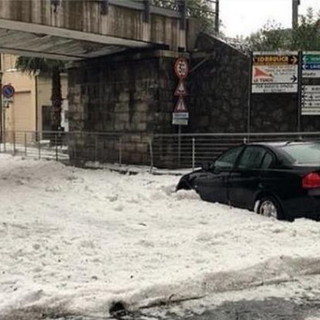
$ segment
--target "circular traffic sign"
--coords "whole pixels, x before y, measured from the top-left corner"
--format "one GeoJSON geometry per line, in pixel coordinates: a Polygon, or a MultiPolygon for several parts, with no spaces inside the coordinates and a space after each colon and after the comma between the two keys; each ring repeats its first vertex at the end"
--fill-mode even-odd
{"type": "Polygon", "coordinates": [[[5,84],[2,88],[2,95],[6,98],[12,98],[15,93],[15,91],[14,87],[10,84],[6,85],[5,84]]]}
{"type": "Polygon", "coordinates": [[[175,63],[174,68],[176,74],[179,79],[183,79],[186,78],[189,72],[189,67],[187,59],[181,57],[177,59],[175,63]]]}

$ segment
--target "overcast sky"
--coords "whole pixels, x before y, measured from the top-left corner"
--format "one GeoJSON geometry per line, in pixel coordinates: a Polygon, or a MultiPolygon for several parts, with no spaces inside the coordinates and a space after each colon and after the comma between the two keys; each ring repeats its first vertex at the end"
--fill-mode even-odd
{"type": "MultiPolygon", "coordinates": [[[[268,20],[275,20],[285,27],[291,27],[292,11],[292,0],[220,0],[220,17],[224,26],[221,30],[228,36],[233,37],[238,35],[242,35],[246,36],[262,27],[268,20]]],[[[299,7],[299,14],[305,14],[308,7],[313,7],[317,13],[320,9],[320,0],[300,0],[301,4],[299,7]]]]}

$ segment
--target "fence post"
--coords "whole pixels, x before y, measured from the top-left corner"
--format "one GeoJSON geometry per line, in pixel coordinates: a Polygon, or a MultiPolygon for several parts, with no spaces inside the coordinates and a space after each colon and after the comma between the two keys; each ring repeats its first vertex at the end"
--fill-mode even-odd
{"type": "Polygon", "coordinates": [[[95,137],[95,162],[99,161],[98,160],[98,134],[96,134],[95,137]]]}
{"type": "Polygon", "coordinates": [[[153,172],[154,162],[153,145],[152,143],[153,139],[154,138],[150,138],[149,140],[149,144],[150,160],[150,173],[152,173],[153,172]]]}
{"type": "Polygon", "coordinates": [[[178,125],[178,166],[180,169],[181,165],[181,125],[178,125]]]}
{"type": "Polygon", "coordinates": [[[57,133],[55,133],[55,147],[56,161],[58,161],[58,148],[57,139],[58,141],[57,137],[57,133]]]}
{"type": "Polygon", "coordinates": [[[24,144],[25,152],[25,156],[27,156],[27,134],[25,131],[24,138],[24,144]]]}
{"type": "Polygon", "coordinates": [[[38,142],[38,158],[40,161],[41,157],[41,141],[40,132],[37,132],[37,136],[38,136],[37,138],[38,142]]]}
{"type": "Polygon", "coordinates": [[[195,138],[192,138],[192,169],[194,172],[195,166],[195,138]]]}
{"type": "Polygon", "coordinates": [[[3,141],[4,153],[6,153],[6,131],[4,126],[3,131],[3,141]]]}
{"type": "Polygon", "coordinates": [[[121,168],[122,164],[122,138],[120,135],[119,142],[119,165],[121,168]]]}
{"type": "Polygon", "coordinates": [[[16,140],[15,131],[12,132],[13,146],[13,156],[15,156],[16,152],[15,154],[16,150],[16,140]]]}

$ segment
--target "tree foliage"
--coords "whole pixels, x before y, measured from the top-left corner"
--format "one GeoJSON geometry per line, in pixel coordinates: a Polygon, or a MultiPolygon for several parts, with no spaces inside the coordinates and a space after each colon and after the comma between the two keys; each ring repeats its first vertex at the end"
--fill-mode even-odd
{"type": "Polygon", "coordinates": [[[299,23],[294,29],[285,29],[278,23],[274,21],[270,21],[261,29],[257,32],[250,35],[246,40],[248,47],[253,51],[265,51],[288,50],[320,50],[320,13],[314,14],[313,8],[309,8],[305,16],[300,16],[299,23]]]}
{"type": "MultiPolygon", "coordinates": [[[[187,16],[194,18],[200,23],[202,31],[210,32],[214,31],[216,12],[215,14],[215,0],[186,0],[187,6],[187,16]]],[[[171,9],[178,9],[179,1],[173,0],[153,0],[151,4],[161,7],[171,9]]]]}

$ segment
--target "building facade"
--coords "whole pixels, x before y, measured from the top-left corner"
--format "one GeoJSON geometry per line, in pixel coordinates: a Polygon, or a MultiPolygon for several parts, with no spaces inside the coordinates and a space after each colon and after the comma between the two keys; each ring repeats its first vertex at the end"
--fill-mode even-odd
{"type": "MultiPolygon", "coordinates": [[[[2,82],[2,86],[10,84],[14,87],[15,92],[12,98],[8,99],[3,98],[3,111],[2,124],[3,128],[7,133],[12,132],[30,132],[50,130],[51,106],[51,80],[50,76],[39,74],[29,74],[18,71],[15,66],[16,64],[17,56],[2,54],[1,56],[2,82]]],[[[67,95],[68,87],[66,74],[61,74],[61,81],[63,101],[62,112],[62,125],[67,132],[68,129],[68,106],[67,95]]]]}

